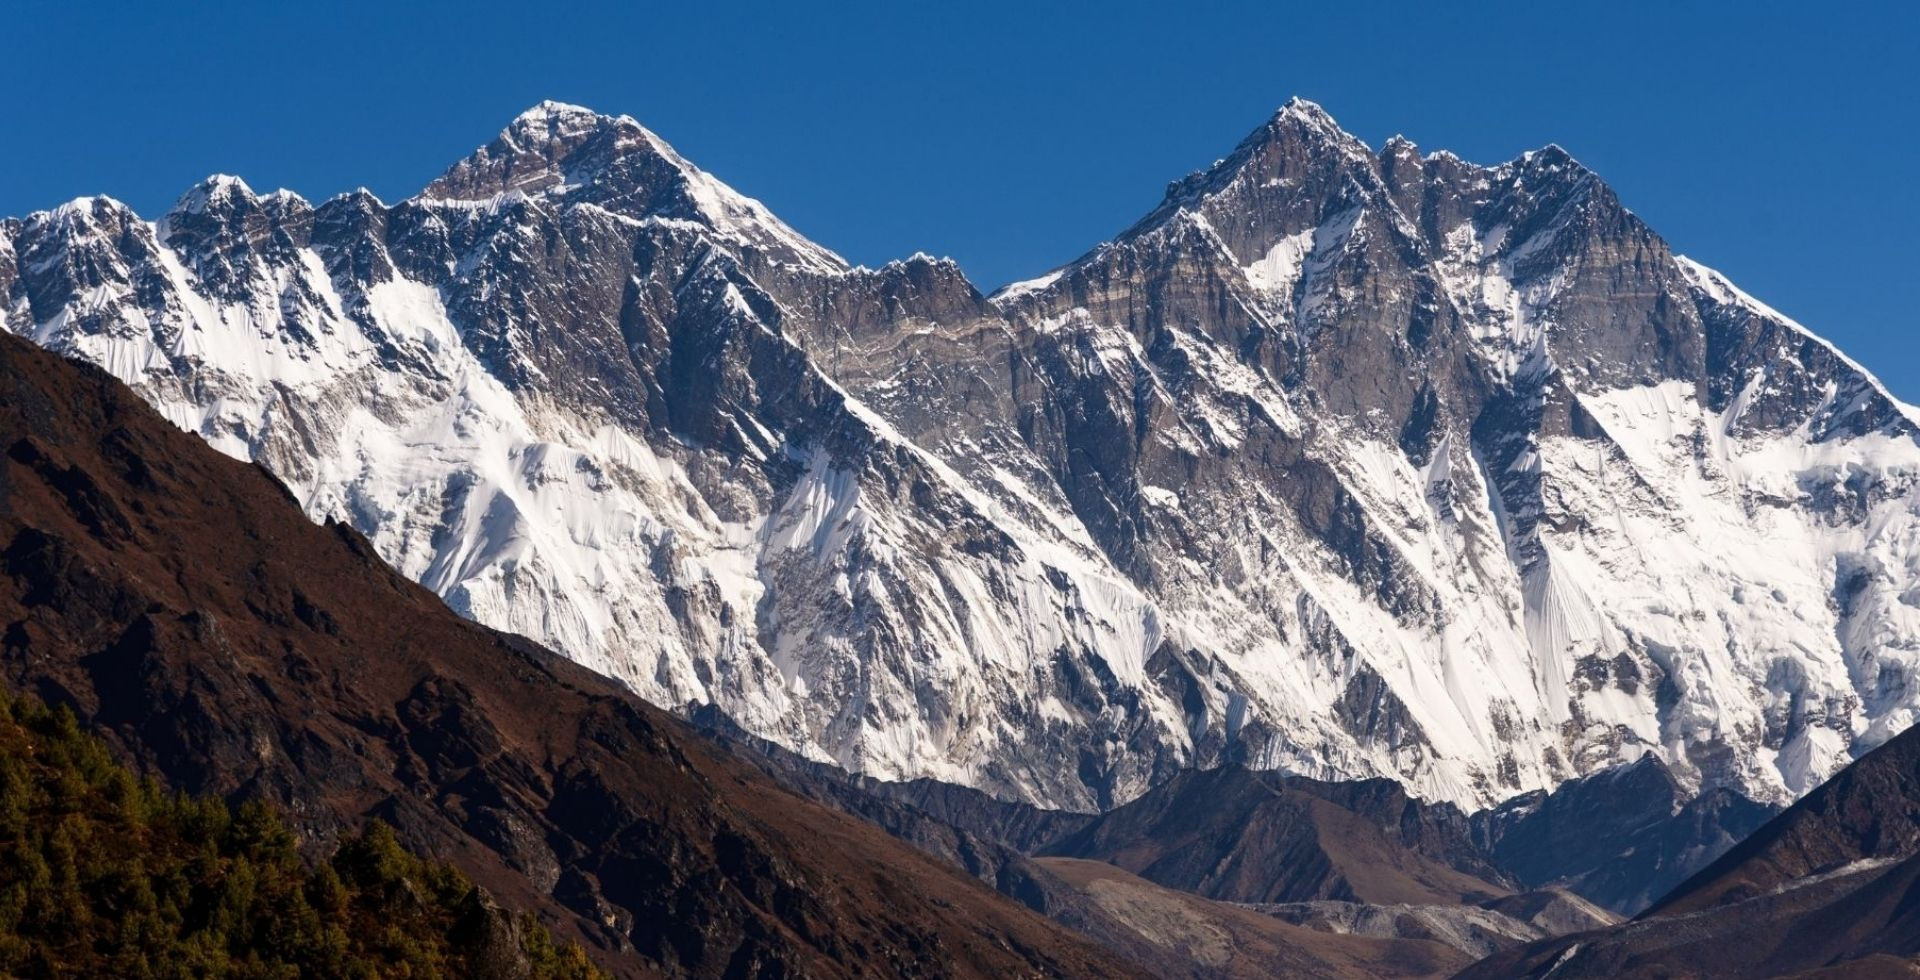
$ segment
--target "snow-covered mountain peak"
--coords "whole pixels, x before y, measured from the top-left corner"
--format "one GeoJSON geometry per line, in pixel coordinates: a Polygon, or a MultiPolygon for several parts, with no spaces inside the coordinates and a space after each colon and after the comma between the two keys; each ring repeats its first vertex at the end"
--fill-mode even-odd
{"type": "Polygon", "coordinates": [[[1370,154],[1371,150],[1363,140],[1343,128],[1329,112],[1319,104],[1296,96],[1287,102],[1271,116],[1263,126],[1249,134],[1242,142],[1242,146],[1265,143],[1302,144],[1308,151],[1333,152],[1348,156],[1370,154]]]}
{"type": "Polygon", "coordinates": [[[246,222],[262,215],[275,222],[292,220],[312,212],[312,205],[297,193],[286,189],[278,189],[263,195],[258,194],[241,178],[229,175],[212,175],[193,185],[155,224],[161,240],[171,240],[177,231],[202,236],[217,228],[244,234],[246,222]]]}
{"type": "Polygon", "coordinates": [[[134,216],[135,212],[129,206],[115,198],[104,195],[88,195],[75,198],[48,209],[31,213],[21,220],[21,224],[52,230],[90,225],[102,215],[119,215],[134,216]]]}
{"type": "Polygon", "coordinates": [[[1296,97],[1280,108],[1267,122],[1247,135],[1229,155],[1208,168],[1170,185],[1164,202],[1127,234],[1154,226],[1182,208],[1192,210],[1205,202],[1236,189],[1301,190],[1302,181],[1353,167],[1366,168],[1372,152],[1363,141],[1345,130],[1318,104],[1296,97]]]}
{"type": "Polygon", "coordinates": [[[859,267],[861,271],[885,275],[926,269],[937,270],[944,275],[957,275],[964,278],[964,273],[958,261],[948,256],[936,256],[924,251],[917,251],[905,258],[891,259],[878,269],[859,267]]]}
{"type": "Polygon", "coordinates": [[[161,238],[168,237],[168,229],[208,220],[229,223],[242,219],[251,212],[261,211],[281,220],[312,211],[312,205],[296,192],[283,188],[259,195],[241,178],[229,175],[212,175],[199,182],[182,195],[157,224],[161,229],[161,238]]]}
{"type": "Polygon", "coordinates": [[[1544,189],[1569,190],[1589,186],[1604,188],[1609,195],[1611,190],[1598,175],[1557,144],[1550,143],[1538,149],[1526,151],[1512,160],[1493,168],[1477,168],[1494,181],[1512,181],[1517,189],[1537,193],[1544,189]]]}
{"type": "Polygon", "coordinates": [[[594,129],[610,119],[632,121],[630,117],[604,115],[581,105],[552,100],[544,100],[519,114],[510,124],[505,132],[526,134],[544,128],[550,138],[594,129]]]}
{"type": "Polygon", "coordinates": [[[429,184],[418,197],[423,201],[487,203],[518,195],[563,204],[587,204],[629,219],[691,222],[703,226],[727,242],[759,253],[766,261],[817,274],[838,274],[848,267],[838,256],[798,234],[758,201],[741,194],[688,161],[661,138],[628,116],[609,116],[564,103],[545,102],[518,116],[495,138],[429,184]]]}
{"type": "Polygon", "coordinates": [[[1343,133],[1338,124],[1325,108],[1318,103],[1300,96],[1292,96],[1274,112],[1274,120],[1286,119],[1295,120],[1306,126],[1330,133],[1343,133]]]}
{"type": "Polygon", "coordinates": [[[383,213],[390,207],[381,198],[370,189],[362,186],[338,194],[322,202],[316,210],[337,212],[355,212],[364,214],[383,213]]]}
{"type": "Polygon", "coordinates": [[[1537,149],[1524,151],[1518,159],[1525,164],[1535,164],[1550,169],[1568,166],[1579,168],[1583,173],[1588,171],[1571,153],[1558,143],[1550,142],[1537,149]]]}
{"type": "Polygon", "coordinates": [[[197,214],[212,210],[231,206],[238,201],[252,201],[256,199],[254,191],[242,178],[233,175],[215,174],[202,179],[181,196],[170,210],[169,214],[197,214]]]}
{"type": "Polygon", "coordinates": [[[484,200],[516,191],[530,195],[594,178],[609,161],[629,152],[657,155],[654,138],[630,118],[601,115],[585,108],[556,102],[543,102],[518,115],[493,140],[450,168],[422,191],[420,197],[450,200],[484,200]],[[582,154],[580,161],[571,160],[576,153],[582,154]]]}
{"type": "Polygon", "coordinates": [[[238,298],[250,288],[250,279],[264,271],[258,263],[268,254],[287,256],[299,247],[313,209],[303,198],[282,189],[261,197],[240,177],[214,174],[195,185],[153,226],[153,235],[215,293],[225,298],[238,298]]]}

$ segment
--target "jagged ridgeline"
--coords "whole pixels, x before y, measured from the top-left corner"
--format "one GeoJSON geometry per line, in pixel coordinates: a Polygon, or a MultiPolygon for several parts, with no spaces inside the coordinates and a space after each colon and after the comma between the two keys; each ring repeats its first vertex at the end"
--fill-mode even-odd
{"type": "Polygon", "coordinates": [[[604,976],[577,946],[559,943],[529,915],[504,912],[456,869],[410,854],[385,824],[373,822],[315,863],[302,857],[296,837],[272,808],[257,802],[231,809],[220,800],[173,793],[130,772],[66,710],[0,689],[0,975],[30,977],[415,977],[580,978],[604,976]]]}

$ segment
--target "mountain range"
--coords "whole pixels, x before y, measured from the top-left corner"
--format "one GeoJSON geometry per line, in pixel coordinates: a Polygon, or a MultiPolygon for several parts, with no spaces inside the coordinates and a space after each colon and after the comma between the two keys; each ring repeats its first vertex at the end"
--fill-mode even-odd
{"type": "Polygon", "coordinates": [[[370,820],[556,931],[619,975],[1653,976],[1907,969],[1918,810],[1911,674],[1920,645],[1920,416],[1826,342],[1667,245],[1558,146],[1485,168],[1394,139],[1376,152],[1298,99],[1114,239],[1040,278],[983,293],[946,259],[854,267],[691,164],[634,120],[544,102],[406,202],[355,192],[319,204],[210,177],[154,222],[105,197],[0,222],[0,320],[15,337],[0,338],[0,664],[11,688],[69,710],[127,763],[178,793],[273,804],[317,856],[370,820]]]}
{"type": "Polygon", "coordinates": [[[477,622],[533,638],[666,707],[713,704],[749,730],[811,757],[884,778],[939,778],[1030,803],[1093,812],[1131,799],[1180,770],[1231,760],[1323,779],[1393,777],[1419,796],[1477,808],[1652,754],[1692,792],[1719,787],[1786,804],[1912,720],[1920,629],[1914,412],[1830,345],[1669,248],[1592,173],[1555,146],[1488,168],[1393,140],[1376,152],[1297,99],[1113,240],[1041,278],[982,295],[952,262],[919,256],[876,269],[851,266],[691,164],[634,120],[542,103],[406,202],[355,192],[319,204],[211,177],[153,222],[102,196],[0,223],[0,297],[8,330],[106,368],[184,429],[277,475],[313,518],[350,524],[392,565],[477,622]]]}
{"type": "MultiPolygon", "coordinates": [[[[1093,817],[993,800],[976,790],[934,782],[877,784],[763,743],[759,750],[708,736],[606,679],[522,639],[467,622],[380,561],[368,541],[343,523],[312,524],[287,489],[261,467],[228,459],[171,425],[105,372],[0,336],[0,665],[9,691],[56,705],[162,790],[272,809],[284,815],[308,853],[325,856],[377,821],[416,851],[452,865],[482,887],[480,927],[454,929],[459,950],[496,977],[538,977],[514,948],[510,909],[530,912],[619,976],[1218,976],[1447,976],[1488,952],[1614,920],[1577,902],[1551,919],[1509,900],[1508,879],[1459,836],[1386,838],[1368,822],[1388,818],[1462,826],[1449,804],[1427,815],[1390,781],[1313,788],[1337,808],[1322,830],[1258,818],[1282,846],[1268,860],[1334,855],[1340,875],[1393,882],[1395,866],[1435,867],[1440,852],[1499,883],[1449,877],[1495,909],[1421,909],[1443,934],[1391,928],[1356,934],[1162,885],[1092,861],[1028,856],[1055,838],[1084,836],[1093,817]],[[1498,937],[1462,939],[1443,928],[1461,919],[1498,937]]],[[[1267,898],[1384,896],[1325,884],[1313,866],[1267,898]]],[[[81,882],[109,923],[125,892],[108,880],[81,882]]],[[[8,947],[8,957],[58,970],[66,956],[8,947]]],[[[244,963],[249,949],[234,935],[223,942],[244,963]]],[[[1216,779],[1261,778],[1236,768],[1217,771],[1216,779]]],[[[192,946],[166,946],[167,953],[192,963],[192,946]]],[[[99,955],[116,961],[123,949],[105,940],[99,955]]],[[[8,787],[30,777],[1,766],[8,787]]],[[[383,899],[406,911],[405,893],[383,899]]]]}

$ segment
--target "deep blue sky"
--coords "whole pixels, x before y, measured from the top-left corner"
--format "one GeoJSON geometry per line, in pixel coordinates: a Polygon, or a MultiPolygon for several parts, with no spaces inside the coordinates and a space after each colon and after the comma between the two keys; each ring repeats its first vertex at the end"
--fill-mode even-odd
{"type": "Polygon", "coordinates": [[[1909,4],[1502,3],[1306,4],[784,3],[703,10],[716,4],[462,3],[384,10],[385,4],[122,5],[14,0],[0,51],[0,214],[22,214],[86,193],[111,193],[153,217],[200,176],[236,172],[262,191],[284,185],[317,200],[361,184],[389,200],[406,197],[529,105],[548,97],[635,116],[721,179],[766,203],[804,233],[855,261],[875,264],[919,250],[956,257],[983,288],[1040,273],[1118,231],[1157,201],[1167,181],[1211,163],[1294,93],[1314,99],[1373,146],[1395,133],[1487,163],[1556,141],[1599,172],[1672,243],[1843,346],[1910,400],[1920,400],[1913,299],[1920,259],[1920,18],[1909,4]]]}

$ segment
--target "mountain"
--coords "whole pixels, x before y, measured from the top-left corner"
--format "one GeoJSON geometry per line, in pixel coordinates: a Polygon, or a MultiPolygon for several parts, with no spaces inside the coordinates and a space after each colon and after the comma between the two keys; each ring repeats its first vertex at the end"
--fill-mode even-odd
{"type": "Polygon", "coordinates": [[[368,540],[344,524],[314,525],[266,470],[224,457],[170,424],[113,377],[6,336],[0,342],[0,669],[9,687],[70,708],[124,759],[176,791],[272,804],[321,852],[377,817],[416,852],[453,864],[507,907],[532,910],[620,975],[1138,976],[1133,968],[954,869],[858,820],[803,801],[709,746],[694,730],[605,678],[521,639],[472,624],[380,561],[368,540]]]}
{"type": "Polygon", "coordinates": [[[799,795],[863,818],[1162,976],[1245,976],[1252,968],[1240,949],[1272,940],[1270,926],[1243,936],[1247,910],[1319,933],[1382,940],[1384,945],[1326,944],[1286,931],[1283,942],[1315,955],[1366,959],[1370,974],[1418,975],[1434,962],[1473,959],[1540,940],[1607,927],[1716,859],[1777,810],[1719,789],[1682,801],[1670,772],[1648,759],[1467,816],[1450,804],[1413,800],[1388,779],[1336,784],[1233,767],[1185,773],[1104,815],[1090,816],[995,800],[980,791],[934,781],[884,782],[806,759],[740,731],[711,709],[695,714],[723,746],[799,795]],[[1394,940],[1434,941],[1455,951],[1423,966],[1403,958],[1394,940]]]}
{"type": "Polygon", "coordinates": [[[1471,817],[1473,838],[1493,862],[1527,889],[1565,888],[1618,914],[1635,915],[1720,857],[1779,812],[1778,808],[1756,803],[1722,787],[1686,799],[1676,778],[1654,758],[1647,756],[1638,762],[1563,784],[1551,793],[1529,793],[1471,817]]]}
{"type": "Polygon", "coordinates": [[[1909,730],[1850,766],[1746,838],[1634,920],[1608,929],[1582,932],[1497,953],[1463,972],[1462,977],[1765,976],[1800,975],[1872,977],[1912,976],[1920,959],[1920,796],[1920,730],[1909,730]]]}
{"type": "Polygon", "coordinates": [[[877,269],[853,267],[703,172],[633,120],[547,102],[414,196],[390,205],[360,191],[318,204],[212,177],[153,223],[103,197],[0,223],[0,308],[10,331],[105,367],[180,426],[277,475],[311,516],[350,524],[392,565],[480,623],[532,637],[663,706],[709,705],[800,754],[886,779],[932,778],[1059,809],[1106,810],[1187,769],[1231,761],[1328,780],[1392,777],[1420,797],[1478,809],[1652,754],[1688,796],[1718,787],[1785,804],[1906,725],[1920,699],[1916,414],[1821,339],[1671,249],[1596,176],[1556,146],[1489,168],[1393,140],[1376,152],[1297,99],[1116,238],[1046,276],[983,296],[953,263],[919,256],[877,269]]]}
{"type": "Polygon", "coordinates": [[[1662,898],[1650,914],[1677,915],[1776,891],[1791,882],[1857,863],[1884,863],[1920,853],[1920,731],[1909,731],[1851,766],[1754,833],[1747,835],[1720,859],[1662,898]]]}
{"type": "Polygon", "coordinates": [[[1407,797],[1396,783],[1382,779],[1336,785],[1228,767],[1185,773],[1040,849],[1042,855],[1101,860],[1158,884],[1224,901],[1269,904],[1329,899],[1374,904],[1473,904],[1513,893],[1512,882],[1473,845],[1466,818],[1451,806],[1427,807],[1407,797]]]}
{"type": "MultiPolygon", "coordinates": [[[[802,758],[767,741],[742,734],[716,712],[702,711],[695,720],[715,727],[718,741],[795,793],[863,818],[893,835],[972,873],[1004,894],[1089,937],[1155,976],[1206,978],[1301,976],[1423,977],[1448,975],[1493,951],[1619,921],[1566,891],[1511,895],[1495,884],[1472,882],[1474,893],[1499,895],[1480,904],[1388,905],[1333,901],[1264,904],[1215,900],[1205,882],[1159,881],[1166,869],[1156,865],[1137,876],[1114,862],[1048,855],[1049,841],[1065,841],[1055,852],[1071,852],[1072,835],[1107,819],[995,800],[979,791],[930,780],[886,783],[802,758]]],[[[1265,872],[1287,879],[1280,887],[1304,888],[1286,866],[1315,845],[1290,842],[1269,854],[1275,839],[1284,841],[1290,828],[1264,835],[1232,832],[1235,823],[1271,820],[1275,807],[1249,814],[1224,805],[1215,840],[1196,846],[1228,863],[1239,844],[1257,871],[1235,875],[1242,881],[1265,872]]],[[[1337,822],[1349,828],[1388,816],[1413,827],[1430,818],[1388,780],[1333,787],[1306,781],[1308,789],[1354,804],[1362,811],[1337,822]]],[[[1344,869],[1366,878],[1369,893],[1408,866],[1433,869],[1434,863],[1409,849],[1419,844],[1373,833],[1372,849],[1332,846],[1344,869]]],[[[1103,827],[1091,836],[1103,843],[1130,832],[1143,834],[1125,849],[1129,858],[1158,844],[1148,836],[1159,828],[1134,816],[1167,794],[1162,787],[1112,813],[1121,827],[1103,827]]],[[[1265,777],[1240,771],[1177,778],[1173,783],[1202,789],[1228,781],[1260,785],[1265,777]]],[[[1171,803],[1172,808],[1210,811],[1218,799],[1190,794],[1171,803]]],[[[1433,816],[1458,822],[1458,812],[1442,803],[1433,816]]],[[[1191,835],[1174,846],[1194,844],[1191,835]]]]}
{"type": "MultiPolygon", "coordinates": [[[[1717,859],[1779,811],[1720,788],[1685,800],[1673,775],[1649,758],[1467,816],[1451,804],[1419,802],[1388,779],[1333,783],[1230,767],[1179,774],[1139,798],[1090,820],[1050,819],[1048,836],[1025,847],[1037,854],[1106,861],[1161,885],[1225,901],[1269,905],[1335,902],[1371,906],[1524,908],[1526,921],[1561,890],[1616,914],[1635,914],[1717,859]]],[[[972,818],[963,810],[947,820],[993,838],[996,826],[1022,826],[1029,821],[972,818]]]]}

